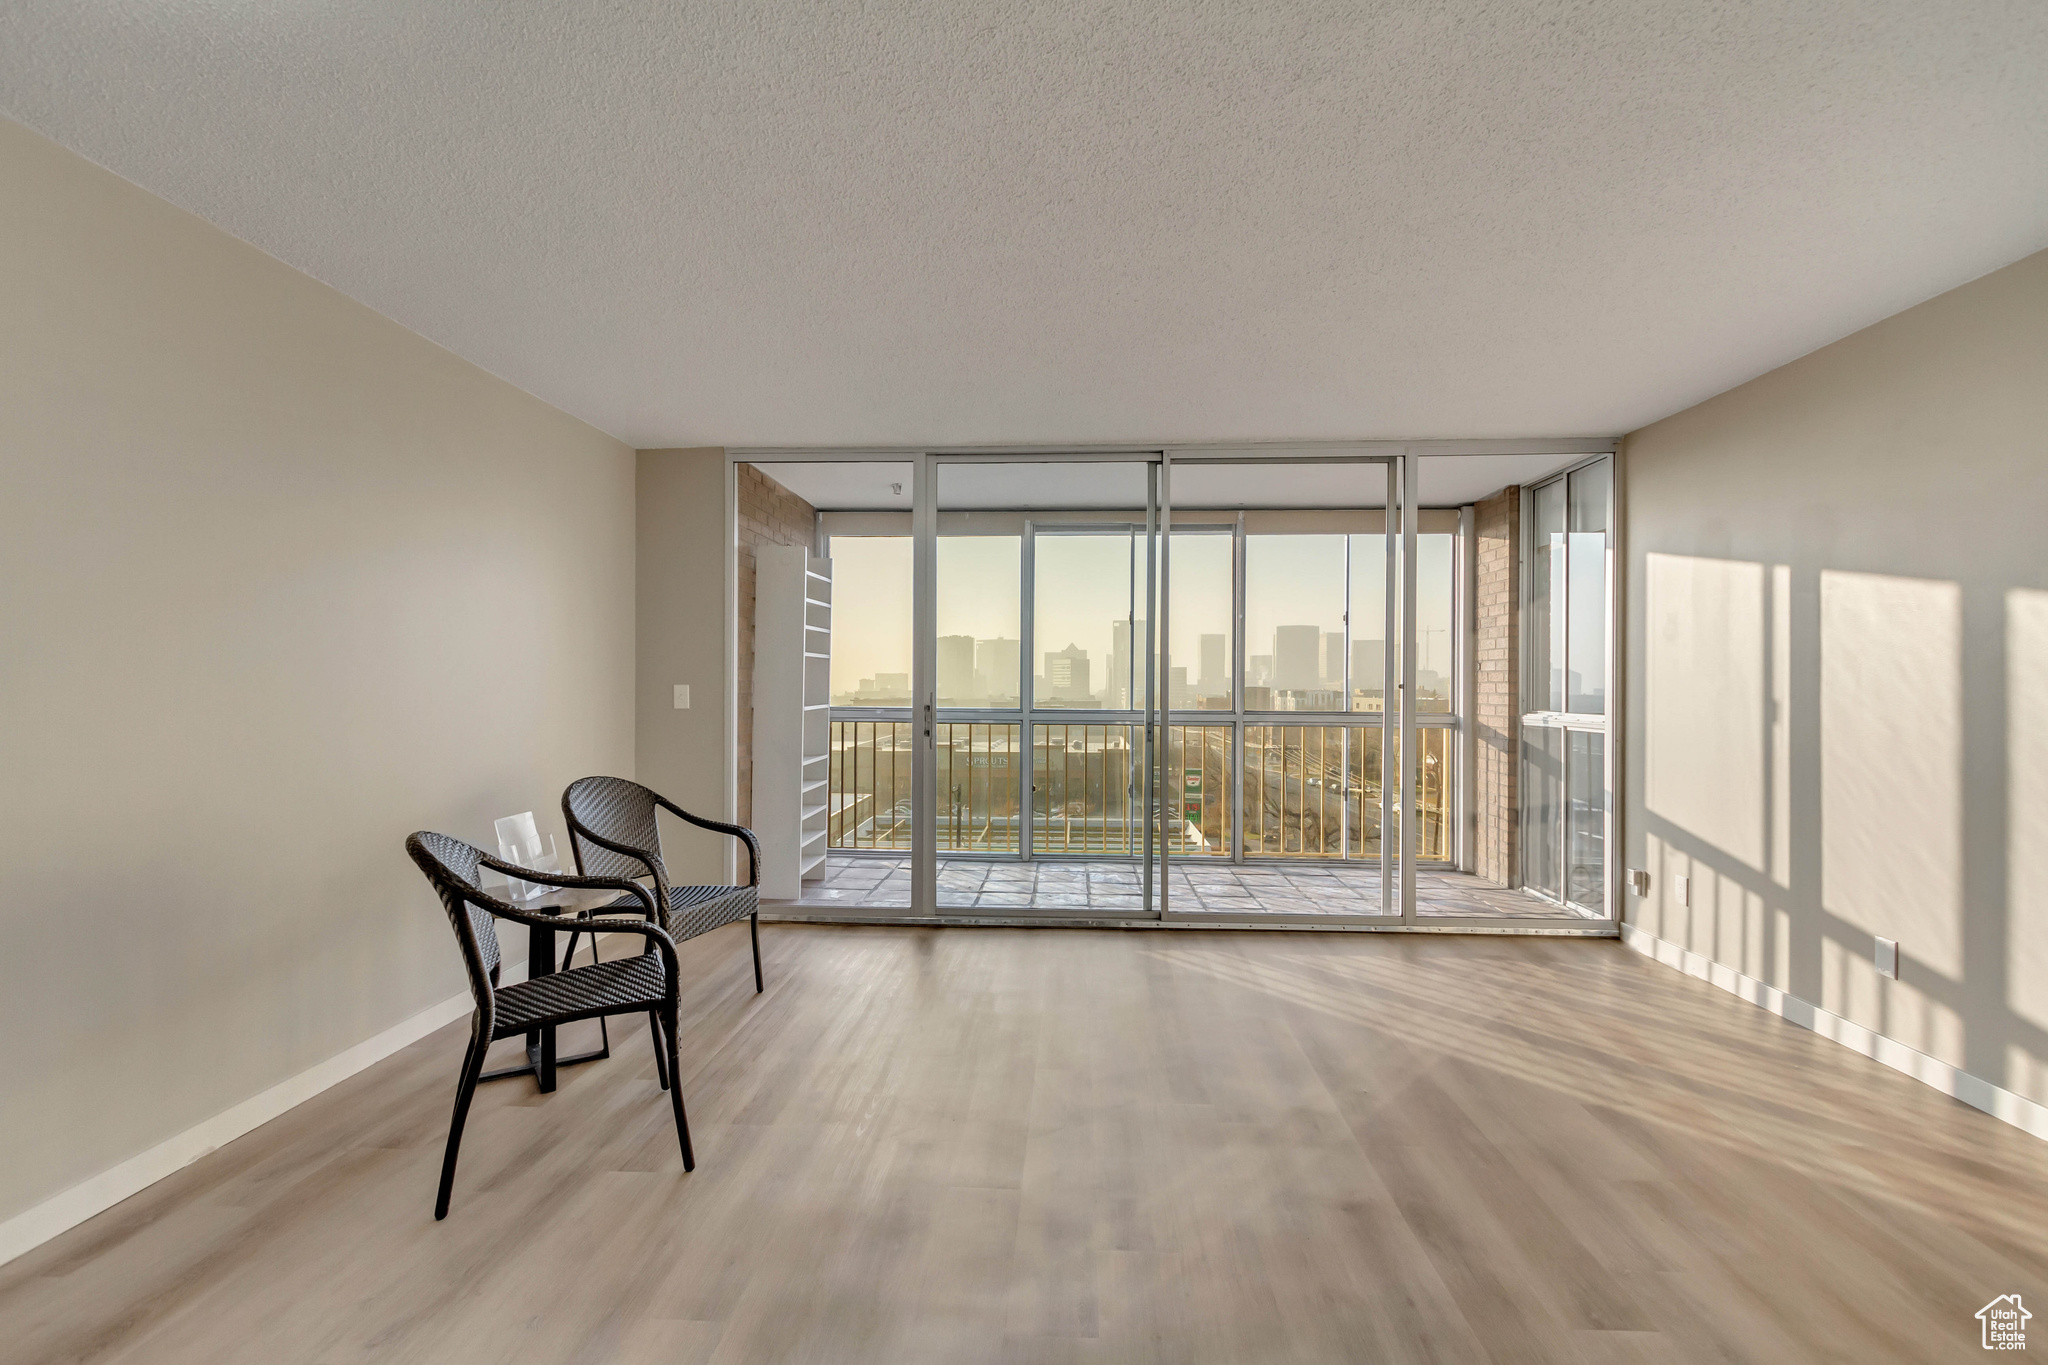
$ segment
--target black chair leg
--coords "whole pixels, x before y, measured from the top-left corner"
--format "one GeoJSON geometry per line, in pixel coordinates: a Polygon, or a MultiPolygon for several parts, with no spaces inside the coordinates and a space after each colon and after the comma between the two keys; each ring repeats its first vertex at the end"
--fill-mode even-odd
{"type": "Polygon", "coordinates": [[[693,1171],[695,1163],[683,1099],[680,1092],[680,1079],[677,1048],[677,1014],[670,1006],[665,1023],[667,1065],[673,1083],[669,1088],[683,1159],[685,1172],[693,1171]]]}
{"type": "Polygon", "coordinates": [[[757,993],[761,993],[763,989],[763,981],[758,931],[758,913],[750,914],[750,933],[752,945],[755,982],[757,993]]]}
{"type": "Polygon", "coordinates": [[[449,1131],[435,1210],[436,1221],[445,1219],[449,1208],[456,1165],[467,1113],[472,1101],[489,1043],[473,1033],[464,1061],[449,1131]]]}
{"type": "Polygon", "coordinates": [[[668,1070],[662,1023],[658,1011],[648,1011],[650,1036],[654,1047],[659,1087],[663,1089],[670,1089],[670,1075],[668,1070]]]}

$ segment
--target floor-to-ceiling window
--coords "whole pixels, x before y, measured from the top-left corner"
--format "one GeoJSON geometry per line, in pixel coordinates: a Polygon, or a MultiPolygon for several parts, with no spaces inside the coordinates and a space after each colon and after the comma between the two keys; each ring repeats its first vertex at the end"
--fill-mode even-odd
{"type": "Polygon", "coordinates": [[[1526,547],[1522,740],[1522,878],[1524,889],[1605,918],[1610,894],[1608,860],[1611,781],[1608,747],[1613,496],[1612,457],[1602,457],[1527,489],[1524,501],[1526,547]]]}
{"type": "MultiPolygon", "coordinates": [[[[940,912],[1018,906],[1113,908],[1143,915],[1228,912],[1243,894],[1265,911],[1401,921],[1600,916],[1606,845],[1606,461],[1523,483],[1528,528],[1523,575],[1530,687],[1519,803],[1527,895],[1471,874],[1470,737],[1473,507],[1419,508],[1403,532],[1382,508],[1175,506],[1166,536],[1164,499],[1148,503],[1142,462],[1063,466],[930,456],[916,467],[932,512],[822,509],[817,529],[834,574],[829,842],[834,870],[940,912]],[[1084,471],[1089,492],[1126,473],[1127,497],[1091,507],[1071,496],[1084,471]],[[920,838],[938,855],[936,891],[912,890],[920,838]],[[991,502],[992,487],[1024,502],[991,502]],[[1069,500],[1035,506],[1049,490],[1069,500]]],[[[1325,466],[1328,490],[1355,495],[1411,478],[1386,463],[1325,466]]],[[[1256,497],[1288,485],[1296,469],[1260,463],[1235,492],[1256,497]]],[[[1489,496],[1476,476],[1462,502],[1489,496]]],[[[1176,483],[1199,477],[1176,462],[1176,483]]]]}

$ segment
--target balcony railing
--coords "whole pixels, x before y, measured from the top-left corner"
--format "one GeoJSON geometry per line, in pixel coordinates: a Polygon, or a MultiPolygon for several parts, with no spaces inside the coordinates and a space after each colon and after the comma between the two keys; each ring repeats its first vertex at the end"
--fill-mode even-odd
{"type": "MultiPolygon", "coordinates": [[[[1165,807],[1171,856],[1230,858],[1239,807],[1243,857],[1378,860],[1381,836],[1381,731],[1377,726],[1226,723],[1167,725],[1159,798],[1165,807]],[[1243,765],[1242,783],[1231,781],[1241,724],[1243,765]]],[[[1141,727],[1119,722],[1034,723],[1028,753],[1031,851],[1048,856],[1131,856],[1144,852],[1141,727]]],[[[946,853],[1018,854],[1027,835],[1020,809],[1021,722],[940,722],[936,729],[939,850],[946,853]]],[[[911,847],[913,726],[908,720],[835,719],[831,728],[829,848],[909,851],[911,847]]],[[[1441,725],[1418,728],[1418,857],[1440,861],[1449,855],[1450,729],[1441,725]]]]}
{"type": "Polygon", "coordinates": [[[914,758],[912,725],[907,721],[833,720],[830,739],[828,847],[840,849],[887,849],[908,851],[912,845],[912,777],[914,758]]]}

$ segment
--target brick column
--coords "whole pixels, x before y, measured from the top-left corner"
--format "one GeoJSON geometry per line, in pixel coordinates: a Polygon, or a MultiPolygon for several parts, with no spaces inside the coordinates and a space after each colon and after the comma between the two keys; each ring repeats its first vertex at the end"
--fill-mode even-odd
{"type": "Polygon", "coordinates": [[[1520,512],[1520,489],[1512,486],[1475,507],[1475,670],[1476,700],[1473,729],[1476,752],[1474,806],[1477,818],[1473,868],[1478,876],[1503,887],[1518,885],[1518,840],[1520,512]]]}

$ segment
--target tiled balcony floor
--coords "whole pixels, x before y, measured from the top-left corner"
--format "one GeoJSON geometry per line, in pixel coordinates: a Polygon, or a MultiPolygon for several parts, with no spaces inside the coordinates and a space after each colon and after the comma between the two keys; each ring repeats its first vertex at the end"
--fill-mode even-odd
{"type": "MultiPolygon", "coordinates": [[[[1170,909],[1241,914],[1310,914],[1365,915],[1381,913],[1380,876],[1377,867],[1308,863],[1193,864],[1176,862],[1171,866],[1170,909]]],[[[941,858],[938,877],[941,908],[1001,910],[1025,909],[1137,912],[1143,908],[1140,870],[1134,863],[1038,860],[1031,862],[941,858]]],[[[829,856],[824,879],[807,884],[798,908],[904,909],[910,902],[909,855],[835,853],[829,856]]],[[[1425,869],[1417,873],[1417,908],[1419,917],[1493,917],[1576,921],[1584,916],[1517,891],[1501,889],[1468,874],[1425,869]]]]}

